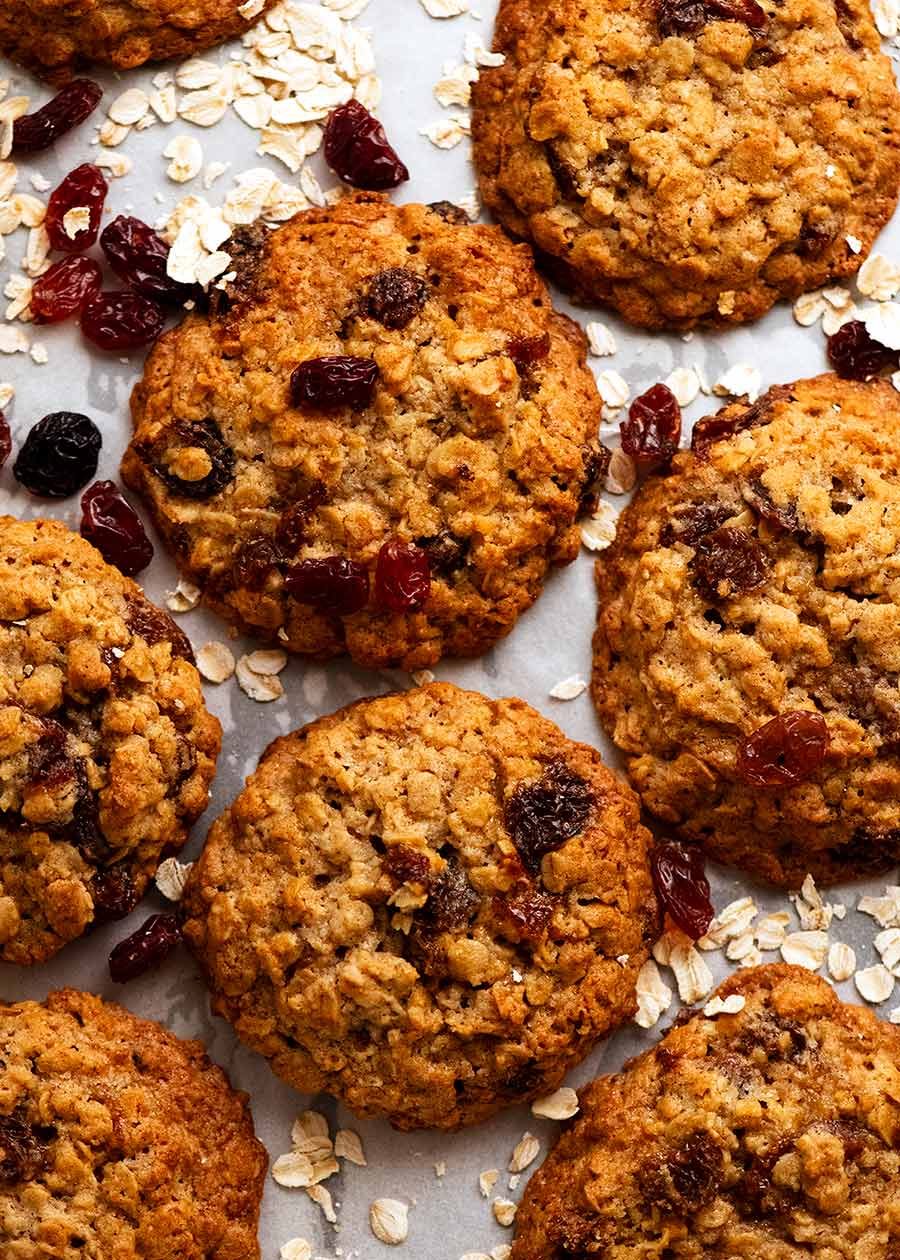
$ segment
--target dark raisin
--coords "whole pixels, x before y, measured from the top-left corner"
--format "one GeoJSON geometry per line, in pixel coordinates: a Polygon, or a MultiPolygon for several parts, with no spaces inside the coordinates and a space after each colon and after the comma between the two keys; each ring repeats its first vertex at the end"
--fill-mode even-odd
{"type": "Polygon", "coordinates": [[[528,940],[536,940],[544,935],[553,915],[553,900],[533,885],[515,887],[511,894],[504,897],[496,896],[492,899],[492,912],[501,921],[505,920],[510,923],[518,935],[528,940]]]}
{"type": "Polygon", "coordinates": [[[664,37],[698,32],[708,21],[725,20],[741,22],[754,31],[765,29],[767,21],[765,10],[754,0],[657,0],[657,23],[660,32],[664,37]]]}
{"type": "Polygon", "coordinates": [[[14,477],[34,495],[65,498],[83,488],[95,474],[102,441],[100,431],[88,417],[78,413],[56,412],[48,415],[33,426],[20,450],[13,467],[14,477]]]}
{"type": "Polygon", "coordinates": [[[91,881],[91,893],[94,906],[94,917],[97,925],[125,918],[135,907],[140,899],[137,889],[129,872],[124,867],[111,867],[96,871],[91,881]]]}
{"type": "Polygon", "coordinates": [[[550,763],[540,779],[518,785],[505,804],[504,822],[526,869],[533,873],[539,872],[543,857],[556,849],[583,829],[591,815],[595,802],[590,786],[560,758],[550,763]]]}
{"type": "Polygon", "coordinates": [[[509,338],[506,345],[506,353],[513,361],[520,372],[527,370],[546,358],[550,349],[550,335],[545,332],[532,336],[517,336],[509,338]]]}
{"type": "Polygon", "coordinates": [[[416,545],[427,553],[431,573],[446,577],[450,576],[465,565],[470,545],[469,538],[459,538],[446,529],[437,535],[416,539],[416,545]]]}
{"type": "Polygon", "coordinates": [[[354,187],[374,191],[393,189],[409,178],[408,170],[388,141],[382,124],[358,101],[352,100],[330,112],[324,128],[324,157],[330,168],[344,181],[354,187]]]}
{"type": "Polygon", "coordinates": [[[305,541],[310,519],[318,507],[327,502],[328,495],[325,485],[320,482],[314,482],[305,493],[298,498],[291,506],[283,511],[276,526],[275,537],[280,546],[289,550],[295,550],[305,541]]]}
{"type": "Polygon", "coordinates": [[[704,598],[715,602],[729,599],[756,589],[765,581],[768,574],[768,565],[758,541],[747,530],[723,526],[697,540],[691,564],[693,583],[704,598]]]}
{"type": "Polygon", "coordinates": [[[396,613],[413,612],[421,609],[429,597],[431,584],[429,556],[425,550],[413,543],[406,543],[394,538],[383,544],[379,551],[375,568],[374,590],[376,601],[382,607],[396,613]]]}
{"type": "Polygon", "coordinates": [[[55,789],[77,778],[76,761],[68,754],[68,737],[64,728],[54,720],[46,718],[43,724],[43,730],[36,744],[32,746],[29,757],[29,774],[33,782],[49,790],[55,789]]]}
{"type": "Polygon", "coordinates": [[[600,484],[607,475],[611,460],[611,450],[600,444],[585,451],[583,458],[584,468],[583,485],[579,505],[580,512],[592,510],[596,506],[597,494],[600,484]]]}
{"type": "Polygon", "coordinates": [[[471,884],[463,868],[454,856],[447,860],[439,876],[433,882],[427,903],[423,910],[423,917],[439,932],[448,931],[466,924],[474,917],[482,900],[471,884]]]}
{"type": "Polygon", "coordinates": [[[695,940],[706,934],[715,913],[710,898],[710,886],[705,874],[703,854],[699,849],[686,847],[670,841],[656,843],[651,853],[651,868],[654,886],[663,908],[682,931],[695,940]]]}
{"type": "Polygon", "coordinates": [[[821,225],[804,223],[801,229],[796,248],[797,253],[802,257],[817,258],[828,248],[834,238],[834,232],[821,225]]]}
{"type": "Polygon", "coordinates": [[[233,578],[237,584],[250,590],[261,590],[273,572],[277,570],[284,557],[279,545],[271,539],[262,536],[247,540],[239,545],[234,553],[231,566],[233,578]]]}
{"type": "Polygon", "coordinates": [[[689,546],[695,546],[700,539],[713,532],[728,519],[735,514],[735,510],[723,503],[714,501],[685,505],[675,509],[671,518],[663,527],[660,534],[660,543],[664,546],[670,546],[677,541],[689,546]]]}
{"type": "Polygon", "coordinates": [[[809,779],[826,758],[830,743],[830,737],[826,721],[820,714],[806,710],[797,710],[778,715],[743,739],[738,749],[736,768],[738,776],[749,785],[759,787],[789,787],[809,779]]]}
{"type": "Polygon", "coordinates": [[[96,108],[102,96],[102,89],[95,82],[84,79],[74,79],[61,89],[56,96],[35,112],[16,119],[13,125],[13,151],[17,153],[35,152],[47,148],[63,135],[86,119],[96,108]]]}
{"type": "Polygon", "coordinates": [[[145,598],[136,598],[128,601],[126,622],[131,635],[142,638],[150,647],[167,642],[171,645],[172,655],[193,662],[194,657],[190,642],[185,634],[169,615],[145,598]]]}
{"type": "Polygon", "coordinates": [[[83,252],[96,241],[108,188],[107,182],[100,168],[90,163],[85,163],[71,171],[50,195],[45,219],[45,223],[51,247],[63,253],[74,254],[83,252]],[[67,213],[73,209],[85,207],[89,210],[89,222],[87,227],[77,230],[73,236],[67,231],[64,220],[67,213]]]}
{"type": "Polygon", "coordinates": [[[859,20],[847,0],[833,0],[838,27],[848,47],[855,51],[863,47],[858,31],[858,24],[859,20]]]}
{"type": "Polygon", "coordinates": [[[80,759],[75,763],[79,785],[79,793],[72,819],[72,839],[84,859],[96,865],[109,859],[110,846],[100,827],[97,797],[88,784],[84,761],[80,759]]]}
{"type": "Polygon", "coordinates": [[[220,492],[234,478],[235,454],[225,441],[220,428],[214,420],[208,419],[198,423],[179,425],[176,430],[179,448],[197,448],[207,454],[211,467],[204,476],[194,480],[187,480],[170,471],[168,467],[160,463],[154,464],[154,471],[173,493],[195,500],[205,500],[220,492]]]}
{"type": "Polygon", "coordinates": [[[827,353],[830,362],[839,376],[845,379],[867,380],[888,367],[896,367],[898,362],[898,352],[885,346],[871,337],[862,321],[853,320],[846,323],[827,339],[827,353]]]}
{"type": "Polygon", "coordinates": [[[134,576],[148,566],[153,557],[153,549],[138,515],[112,481],[99,481],[90,486],[82,495],[81,504],[83,513],[80,530],[81,534],[98,549],[106,561],[114,565],[126,576],[134,576]]]}
{"type": "Polygon", "coordinates": [[[778,403],[791,398],[791,386],[774,386],[753,403],[745,406],[735,404],[712,416],[703,418],[694,426],[691,439],[691,449],[700,459],[706,459],[710,446],[719,441],[732,437],[737,433],[769,422],[775,407],[778,403]]]}
{"type": "Polygon", "coordinates": [[[94,260],[78,256],[64,258],[55,264],[35,282],[32,290],[31,307],[35,322],[41,324],[60,322],[78,313],[86,302],[100,292],[102,281],[101,267],[94,260]]]}
{"type": "Polygon", "coordinates": [[[12,451],[12,438],[9,424],[4,414],[0,411],[0,468],[2,468],[12,451]]]}
{"type": "Polygon", "coordinates": [[[737,1184],[736,1203],[742,1214],[757,1219],[786,1215],[799,1202],[796,1193],[786,1186],[776,1186],[773,1180],[775,1164],[792,1148],[792,1143],[784,1142],[778,1144],[771,1152],[753,1157],[749,1167],[745,1170],[737,1184]]]}
{"type": "Polygon", "coordinates": [[[46,1163],[47,1150],[35,1127],[12,1116],[0,1116],[0,1185],[13,1185],[34,1180],[46,1163]]]}
{"type": "Polygon", "coordinates": [[[428,208],[446,222],[456,225],[467,224],[471,222],[467,213],[464,209],[446,200],[433,202],[428,204],[428,208]]]}
{"type": "Polygon", "coordinates": [[[324,558],[301,560],[289,570],[284,579],[285,590],[300,602],[334,616],[348,616],[360,611],[368,603],[369,581],[367,570],[360,564],[345,557],[333,556],[324,558]]]}
{"type": "Polygon", "coordinates": [[[709,1133],[701,1132],[690,1136],[673,1156],[666,1163],[673,1187],[683,1206],[691,1212],[708,1205],[715,1196],[722,1180],[723,1158],[722,1149],[709,1133]]]}
{"type": "Polygon", "coordinates": [[[657,384],[635,399],[630,406],[628,419],[620,423],[621,443],[623,451],[641,465],[650,466],[668,463],[677,450],[681,432],[681,409],[672,391],[665,384],[657,384]]]}
{"type": "Polygon", "coordinates": [[[424,279],[409,269],[396,267],[379,272],[372,280],[365,299],[365,309],[367,314],[387,328],[394,330],[405,328],[422,309],[427,299],[428,287],[424,279]]]}
{"type": "Polygon", "coordinates": [[[109,956],[109,970],[111,979],[117,983],[125,983],[160,965],[180,943],[182,938],[178,918],[173,914],[154,914],[129,936],[115,946],[109,956]]]}
{"type": "Polygon", "coordinates": [[[291,401],[295,407],[309,406],[324,410],[336,410],[346,406],[355,411],[363,410],[371,403],[378,377],[378,369],[375,360],[353,356],[326,356],[304,361],[293,372],[290,385],[291,401]]]}
{"type": "Polygon", "coordinates": [[[776,530],[788,532],[794,531],[799,527],[795,504],[777,505],[763,484],[757,477],[742,485],[742,494],[744,499],[763,520],[776,530]]]}
{"type": "Polygon", "coordinates": [[[127,351],[144,346],[155,340],[164,325],[164,314],[157,303],[136,292],[122,289],[118,291],[101,292],[88,299],[82,310],[80,324],[82,332],[89,340],[102,349],[111,352],[127,351]]]}
{"type": "Polygon", "coordinates": [[[431,871],[431,866],[428,856],[422,851],[403,844],[392,844],[387,849],[383,859],[383,863],[388,873],[397,884],[416,883],[429,886],[431,871]]]}
{"type": "Polygon", "coordinates": [[[150,226],[133,216],[119,215],[106,226],[100,236],[100,245],[112,270],[130,287],[149,299],[171,305],[182,305],[193,293],[192,287],[173,280],[167,273],[167,263],[170,247],[150,226]]]}

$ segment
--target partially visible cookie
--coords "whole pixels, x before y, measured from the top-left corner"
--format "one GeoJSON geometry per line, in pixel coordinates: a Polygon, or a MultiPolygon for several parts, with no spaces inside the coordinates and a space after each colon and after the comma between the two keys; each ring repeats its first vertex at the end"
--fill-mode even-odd
{"type": "Polygon", "coordinates": [[[234,1093],[224,1073],[209,1061],[200,1042],[180,1040],[157,1024],[137,1018],[121,1007],[70,989],[51,994],[44,1003],[0,1004],[0,1232],[5,1260],[47,1260],[51,1257],[100,1260],[259,1260],[257,1227],[268,1157],[255,1136],[245,1094],[234,1093]]]}
{"type": "Polygon", "coordinates": [[[564,287],[586,301],[609,303],[638,326],[686,329],[699,322],[725,324],[756,319],[781,297],[792,296],[855,272],[895,207],[900,183],[900,98],[866,0],[642,0],[626,5],[609,0],[501,0],[494,45],[506,62],[482,71],[473,89],[472,137],[484,201],[507,229],[543,251],[549,272],[564,287]]]}
{"type": "Polygon", "coordinates": [[[95,62],[120,70],[133,69],[147,62],[187,56],[216,46],[245,31],[274,0],[243,3],[235,0],[126,0],[24,0],[20,3],[0,5],[0,51],[51,81],[64,82],[72,73],[95,62]]]}
{"type": "Polygon", "coordinates": [[[738,401],[694,427],[692,452],[676,455],[670,475],[649,477],[620,518],[616,540],[597,563],[599,613],[594,645],[593,694],[603,726],[626,755],[630,780],[653,815],[714,856],[770,881],[799,887],[807,871],[826,884],[883,870],[900,861],[900,396],[888,381],[850,382],[830,374],[771,389],[752,405],[738,401]]]}
{"type": "Polygon", "coordinates": [[[183,847],[189,827],[205,809],[220,744],[220,723],[207,712],[188,640],[167,614],[150,603],[136,584],[106,562],[92,546],[57,522],[0,519],[0,960],[19,963],[43,962],[95,922],[128,914],[142,894],[161,857],[183,847]]]}
{"type": "Polygon", "coordinates": [[[900,1097],[900,1030],[861,1008],[842,1004],[827,982],[800,968],[775,965],[739,971],[716,994],[741,1009],[708,1017],[701,1013],[675,1026],[660,1043],[625,1066],[621,1074],[599,1078],[580,1093],[580,1114],[530,1182],[518,1211],[511,1260],[574,1260],[594,1256],[617,1260],[799,1260],[803,1257],[850,1257],[888,1260],[900,1246],[900,1130],[895,1099],[900,1097]]]}
{"type": "Polygon", "coordinates": [[[237,274],[214,314],[194,314],[155,345],[132,401],[135,434],[121,467],[127,484],[143,495],[174,557],[214,609],[246,632],[322,660],[346,652],[365,666],[420,668],[446,655],[478,655],[503,636],[540,593],[549,570],[574,558],[580,542],[575,517],[603,467],[597,436],[601,407],[580,327],[555,312],[526,247],[512,245],[497,228],[473,224],[453,206],[393,205],[381,196],[360,193],[329,208],[302,213],[276,232],[252,229],[229,244],[237,274]]]}
{"type": "Polygon", "coordinates": [[[505,1105],[546,1093],[606,1034],[635,1011],[635,980],[659,925],[647,857],[649,835],[640,823],[636,799],[587,745],[575,744],[521,700],[493,700],[443,683],[358,703],[273,742],[232,807],[215,823],[183,896],[184,934],[208,978],[216,1011],[231,1020],[242,1040],[268,1058],[275,1072],[301,1092],[330,1091],[359,1114],[387,1116],[398,1128],[454,1128],[481,1120],[505,1105]]]}

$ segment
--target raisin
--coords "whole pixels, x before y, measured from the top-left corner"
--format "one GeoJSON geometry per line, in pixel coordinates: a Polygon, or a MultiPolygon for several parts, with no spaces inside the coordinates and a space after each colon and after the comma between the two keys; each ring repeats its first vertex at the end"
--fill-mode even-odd
{"type": "Polygon", "coordinates": [[[449,531],[443,531],[437,535],[417,538],[415,544],[426,552],[428,559],[431,573],[446,577],[450,576],[464,566],[470,546],[469,538],[460,539],[449,531]]]}
{"type": "Polygon", "coordinates": [[[320,611],[335,616],[348,616],[358,612],[367,604],[369,595],[369,582],[367,570],[360,564],[345,557],[332,556],[325,558],[301,560],[290,569],[284,579],[284,589],[301,603],[307,604],[320,611]]]}
{"type": "Polygon", "coordinates": [[[269,577],[278,567],[284,559],[281,549],[272,539],[261,536],[249,540],[239,545],[232,559],[232,573],[236,583],[250,590],[261,590],[265,585],[269,577]]]}
{"type": "Polygon", "coordinates": [[[791,398],[791,386],[774,386],[753,403],[739,408],[736,404],[715,415],[701,419],[693,428],[691,440],[691,450],[701,459],[706,459],[710,446],[719,441],[729,438],[742,431],[767,423],[777,403],[791,398]]]}
{"type": "Polygon", "coordinates": [[[729,599],[756,589],[765,581],[768,573],[768,563],[757,540],[747,530],[723,526],[697,540],[691,564],[693,583],[704,598],[716,602],[729,599]]]}
{"type": "Polygon", "coordinates": [[[220,492],[233,479],[235,462],[234,452],[226,442],[217,423],[210,418],[198,423],[180,425],[175,429],[182,448],[198,448],[207,454],[210,462],[210,471],[197,480],[186,480],[160,464],[154,465],[154,471],[173,493],[195,500],[206,500],[220,492]]]}
{"type": "Polygon", "coordinates": [[[771,496],[759,479],[754,479],[742,486],[743,497],[756,513],[772,527],[778,531],[793,532],[798,528],[798,520],[795,507],[791,505],[782,506],[775,503],[771,496]]]}
{"type": "Polygon", "coordinates": [[[76,778],[76,762],[68,755],[68,737],[64,728],[50,718],[46,718],[41,736],[31,749],[29,757],[29,774],[33,782],[49,790],[55,789],[76,778]]]}
{"type": "Polygon", "coordinates": [[[622,450],[640,465],[650,466],[668,463],[677,450],[681,432],[681,409],[672,391],[665,384],[657,384],[635,399],[630,406],[628,419],[620,424],[622,450]]]}
{"type": "Polygon", "coordinates": [[[384,608],[397,613],[413,612],[422,608],[430,595],[431,577],[429,558],[425,550],[414,543],[405,543],[396,538],[383,544],[378,553],[375,572],[374,589],[376,601],[384,608]]]}
{"type": "Polygon", "coordinates": [[[168,614],[144,598],[136,598],[128,601],[126,623],[131,635],[142,638],[150,647],[167,642],[171,645],[172,655],[193,663],[194,657],[190,642],[184,633],[168,614]]]}
{"type": "Polygon", "coordinates": [[[125,983],[160,965],[181,942],[181,931],[177,917],[172,914],[153,914],[141,926],[115,946],[108,957],[110,978],[117,983],[125,983]]]}
{"type": "Polygon", "coordinates": [[[401,843],[389,845],[383,859],[384,865],[389,874],[398,884],[409,883],[418,883],[426,886],[430,883],[431,867],[428,857],[424,852],[401,843]]]}
{"type": "Polygon", "coordinates": [[[530,884],[523,887],[517,886],[511,895],[505,897],[495,896],[492,900],[492,911],[499,920],[507,920],[521,937],[530,940],[536,940],[543,936],[552,918],[553,912],[553,900],[548,896],[530,884]]]}
{"type": "Polygon", "coordinates": [[[108,188],[108,184],[99,167],[90,163],[85,163],[71,171],[50,195],[47,208],[45,223],[51,247],[63,253],[74,254],[83,252],[96,241],[108,188]],[[68,212],[77,208],[87,208],[89,213],[88,225],[75,231],[74,236],[66,229],[65,218],[68,212]]]}
{"type": "Polygon", "coordinates": [[[1,470],[12,451],[12,438],[9,424],[4,414],[0,411],[0,468],[1,470]]]}
{"type": "Polygon", "coordinates": [[[83,488],[95,475],[102,439],[98,428],[88,417],[78,413],[56,412],[48,415],[34,425],[28,434],[13,467],[14,477],[32,494],[49,497],[66,497],[83,488]]]}
{"type": "Polygon", "coordinates": [[[61,89],[56,96],[35,112],[16,119],[13,125],[13,152],[18,153],[35,152],[47,148],[63,135],[86,119],[96,108],[102,96],[102,89],[95,82],[85,79],[74,79],[61,89]]]}
{"type": "Polygon", "coordinates": [[[304,361],[293,372],[290,385],[291,401],[295,407],[309,406],[324,410],[335,410],[346,406],[355,411],[361,411],[371,403],[378,377],[378,368],[374,360],[355,356],[326,356],[304,361]]]}
{"type": "Polygon", "coordinates": [[[43,324],[63,321],[78,313],[86,302],[100,292],[102,281],[101,267],[94,260],[78,256],[64,258],[55,264],[35,282],[32,290],[31,307],[36,323],[43,324]]]}
{"type": "Polygon", "coordinates": [[[100,236],[100,245],[111,268],[128,286],[149,299],[171,305],[180,305],[193,295],[192,287],[174,280],[167,273],[167,263],[170,247],[154,230],[141,220],[131,216],[119,215],[106,226],[100,236]]]}
{"type": "Polygon", "coordinates": [[[651,869],[654,886],[662,906],[679,928],[695,941],[706,933],[713,918],[714,912],[710,897],[710,886],[705,874],[703,855],[699,849],[686,847],[671,841],[663,841],[656,844],[651,853],[651,869]]]}
{"type": "Polygon", "coordinates": [[[721,1182],[724,1159],[722,1149],[708,1133],[700,1132],[690,1136],[679,1149],[667,1162],[667,1169],[674,1189],[684,1208],[691,1212],[708,1205],[715,1196],[721,1182]]]}
{"type": "Polygon", "coordinates": [[[324,154],[327,164],[342,179],[353,187],[374,191],[382,191],[394,188],[409,179],[409,171],[388,141],[382,124],[358,101],[354,99],[332,111],[327,118],[324,131],[324,154]]]}
{"type": "Polygon", "coordinates": [[[765,28],[767,21],[766,13],[755,0],[657,0],[657,23],[660,32],[664,37],[698,32],[709,21],[724,20],[741,22],[755,32],[765,28]]]}
{"type": "Polygon", "coordinates": [[[863,45],[858,33],[858,19],[847,0],[833,0],[838,27],[848,47],[853,50],[859,50],[863,45]]]}
{"type": "Polygon", "coordinates": [[[801,229],[797,243],[796,250],[801,257],[819,257],[828,247],[834,238],[834,233],[830,230],[821,225],[804,223],[801,229]]]}
{"type": "Polygon", "coordinates": [[[664,546],[670,546],[677,541],[689,546],[695,546],[700,539],[713,532],[736,512],[724,503],[713,501],[687,505],[675,509],[671,518],[663,527],[660,534],[660,543],[664,546]]]}
{"type": "Polygon", "coordinates": [[[509,337],[506,346],[506,353],[513,361],[518,371],[525,371],[546,358],[550,349],[550,335],[545,332],[531,337],[521,336],[509,337]]]}
{"type": "Polygon", "coordinates": [[[547,767],[540,779],[519,785],[505,803],[504,822],[526,869],[533,873],[538,873],[543,856],[555,850],[583,829],[592,812],[595,802],[590,786],[561,759],[554,759],[547,767]]]}
{"type": "Polygon", "coordinates": [[[456,225],[469,224],[471,221],[467,213],[463,208],[445,200],[429,203],[427,208],[440,217],[444,221],[456,225]]]}
{"type": "Polygon", "coordinates": [[[111,867],[96,872],[91,881],[91,893],[94,906],[94,915],[95,923],[100,924],[120,920],[130,914],[139,901],[139,893],[129,872],[122,867],[111,867]]]}
{"type": "Polygon", "coordinates": [[[282,512],[275,529],[275,539],[281,547],[295,551],[305,540],[310,518],[319,506],[325,503],[328,497],[327,490],[323,483],[317,481],[312,483],[307,491],[298,497],[293,504],[282,512]]]}
{"type": "Polygon", "coordinates": [[[809,779],[824,761],[829,750],[830,738],[827,724],[820,714],[806,710],[795,710],[775,717],[743,739],[738,748],[736,770],[739,777],[750,786],[763,787],[789,787],[809,779]]]}
{"type": "Polygon", "coordinates": [[[438,932],[448,931],[468,923],[475,915],[481,903],[481,898],[471,884],[463,868],[454,856],[447,860],[443,869],[437,879],[433,881],[429,897],[423,912],[423,917],[438,932]]]}
{"type": "Polygon", "coordinates": [[[365,309],[368,315],[390,330],[404,329],[423,308],[427,298],[428,286],[421,277],[409,269],[397,267],[379,272],[372,280],[365,299],[365,309]]]}
{"type": "Polygon", "coordinates": [[[111,352],[127,351],[144,346],[156,339],[164,325],[164,314],[157,303],[136,292],[121,290],[98,293],[88,299],[82,310],[80,325],[83,333],[89,340],[102,349],[111,352]]]}
{"type": "Polygon", "coordinates": [[[138,515],[112,481],[97,481],[82,494],[81,504],[83,514],[80,529],[81,535],[96,547],[107,562],[114,565],[126,576],[131,577],[142,571],[152,560],[154,551],[138,515]]]}
{"type": "Polygon", "coordinates": [[[846,323],[827,339],[827,354],[830,362],[839,376],[845,379],[866,381],[886,367],[896,367],[898,362],[898,352],[890,349],[871,337],[862,321],[853,320],[846,323]]]}
{"type": "Polygon", "coordinates": [[[12,1185],[33,1180],[45,1165],[47,1157],[46,1145],[39,1136],[35,1127],[12,1116],[0,1116],[0,1185],[12,1185]]]}
{"type": "Polygon", "coordinates": [[[582,489],[579,502],[579,512],[585,512],[592,511],[596,508],[598,487],[608,473],[611,460],[611,450],[600,444],[587,450],[583,457],[584,469],[582,489]]]}

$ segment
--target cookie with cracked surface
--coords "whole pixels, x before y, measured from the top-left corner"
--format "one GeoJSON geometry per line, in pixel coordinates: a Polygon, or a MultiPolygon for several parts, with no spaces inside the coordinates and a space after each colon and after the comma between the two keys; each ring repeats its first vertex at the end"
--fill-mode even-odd
{"type": "Polygon", "coordinates": [[[397,1128],[454,1128],[484,1119],[503,1105],[545,1094],[606,1034],[634,1012],[636,976],[659,925],[647,860],[648,833],[640,824],[636,797],[602,763],[596,750],[576,743],[519,699],[491,700],[445,683],[356,703],[272,744],[232,807],[213,825],[203,855],[191,872],[183,901],[184,934],[210,982],[214,1009],[232,1022],[243,1041],[267,1057],[276,1073],[301,1092],[330,1091],[360,1115],[386,1115],[397,1128]]]}
{"type": "Polygon", "coordinates": [[[97,1260],[260,1260],[256,1228],[268,1158],[255,1136],[246,1096],[233,1091],[223,1071],[208,1059],[200,1042],[182,1041],[162,1027],[92,995],[69,989],[51,994],[44,1002],[0,1003],[0,1222],[7,1260],[80,1257],[97,1260]]]}
{"type": "Polygon", "coordinates": [[[0,51],[51,82],[64,83],[74,72],[95,63],[126,71],[149,62],[189,56],[215,46],[246,31],[273,0],[263,0],[252,15],[244,15],[237,0],[110,0],[26,0],[22,3],[0,5],[0,51]]]}
{"type": "Polygon", "coordinates": [[[507,58],[502,66],[483,70],[473,89],[473,140],[483,199],[508,230],[542,250],[552,277],[582,300],[610,304],[635,325],[687,329],[698,323],[726,324],[759,318],[778,298],[790,297],[856,271],[896,204],[900,177],[900,99],[866,0],[645,0],[627,5],[608,0],[501,0],[494,47],[507,58]],[[862,245],[856,254],[847,242],[854,236],[862,245]]]}
{"type": "Polygon", "coordinates": [[[424,668],[445,655],[475,655],[495,643],[538,596],[551,566],[572,560],[579,544],[575,515],[604,466],[596,435],[601,405],[586,361],[584,335],[573,322],[555,313],[526,248],[512,245],[497,228],[472,224],[453,206],[393,205],[383,197],[363,193],[330,208],[305,212],[274,233],[254,229],[229,245],[237,273],[218,311],[189,318],[156,344],[132,400],[135,435],[123,462],[123,478],[143,496],[176,559],[213,608],[246,632],[321,660],[347,652],[364,666],[424,668]]]}
{"type": "Polygon", "coordinates": [[[651,812],[713,856],[778,884],[799,886],[808,870],[826,884],[895,866],[900,854],[900,397],[887,381],[855,383],[824,375],[770,390],[752,405],[738,401],[694,427],[693,450],[675,456],[670,476],[648,478],[620,519],[616,541],[597,563],[599,612],[594,644],[593,694],[602,723],[626,756],[630,780],[651,812]]]}
{"type": "Polygon", "coordinates": [[[205,809],[220,744],[220,723],[205,710],[200,680],[187,639],[167,614],[150,603],[136,584],[106,562],[92,546],[57,522],[0,519],[0,950],[0,960],[23,964],[43,962],[95,923],[127,915],[143,893],[162,856],[180,850],[191,825],[205,809]]]}
{"type": "Polygon", "coordinates": [[[865,1257],[888,1260],[900,1244],[900,1138],[894,1099],[900,1086],[900,1030],[859,1007],[842,1004],[827,982],[800,968],[772,965],[740,971],[718,989],[718,995],[743,998],[739,1012],[708,1017],[700,1013],[672,1028],[658,1045],[626,1064],[621,1074],[599,1078],[580,1092],[580,1113],[530,1182],[518,1211],[511,1260],[577,1260],[595,1255],[611,1260],[711,1260],[715,1257],[792,1260],[804,1257],[865,1257]]]}

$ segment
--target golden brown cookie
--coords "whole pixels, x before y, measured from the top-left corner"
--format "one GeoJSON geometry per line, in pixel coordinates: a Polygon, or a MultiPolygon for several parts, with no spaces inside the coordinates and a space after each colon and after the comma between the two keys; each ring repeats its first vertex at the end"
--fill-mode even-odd
{"type": "Polygon", "coordinates": [[[180,1040],[155,1023],[139,1019],[118,1006],[70,989],[51,994],[44,1003],[0,1004],[0,1236],[4,1260],[70,1260],[259,1260],[257,1225],[267,1162],[265,1150],[256,1139],[245,1095],[233,1092],[224,1073],[209,1061],[200,1042],[180,1040]]]}
{"type": "Polygon", "coordinates": [[[900,396],[886,380],[857,383],[825,375],[772,389],[752,405],[736,402],[694,428],[692,452],[676,455],[670,475],[649,477],[621,517],[615,542],[597,563],[599,614],[594,644],[593,694],[602,723],[626,756],[629,776],[650,812],[716,857],[778,884],[799,886],[808,870],[827,884],[887,868],[900,859],[900,396]]]}
{"type": "Polygon", "coordinates": [[[187,56],[213,47],[247,30],[272,0],[262,0],[252,7],[237,0],[27,0],[0,5],[0,51],[53,82],[64,82],[73,72],[95,62],[122,70],[136,68],[147,62],[187,56]]]}
{"type": "Polygon", "coordinates": [[[583,300],[608,303],[641,327],[688,328],[699,322],[722,324],[757,319],[776,301],[855,272],[895,207],[900,181],[900,99],[866,0],[642,0],[628,5],[614,0],[501,0],[494,47],[507,58],[502,66],[482,71],[473,89],[473,142],[484,201],[506,227],[544,252],[549,271],[560,284],[583,300]]]}
{"type": "Polygon", "coordinates": [[[255,228],[229,245],[237,273],[218,314],[191,316],[154,348],[133,398],[134,438],[122,464],[125,481],[143,495],[174,556],[213,608],[245,631],[305,655],[326,659],[346,652],[366,666],[424,667],[447,655],[477,655],[503,636],[540,592],[550,567],[572,560],[580,543],[574,517],[602,467],[597,439],[600,404],[580,328],[553,310],[526,248],[511,245],[497,228],[470,224],[463,213],[448,205],[395,207],[378,195],[361,194],[328,209],[304,212],[272,234],[255,228]]]}
{"type": "Polygon", "coordinates": [[[220,725],[207,711],[188,640],[165,612],[150,603],[136,584],[106,562],[92,546],[57,522],[0,519],[0,960],[19,963],[43,962],[95,922],[127,915],[143,893],[162,856],[182,848],[190,826],[205,809],[220,744],[220,725]]]}
{"type": "Polygon", "coordinates": [[[599,1078],[580,1093],[581,1112],[529,1184],[516,1218],[517,1233],[510,1260],[700,1260],[793,1260],[815,1257],[890,1260],[900,1246],[900,1137],[895,1099],[900,1097],[900,1030],[859,1007],[842,1004],[827,982],[800,968],[773,965],[741,971],[716,991],[741,1009],[708,1017],[701,1013],[673,1028],[660,1044],[628,1063],[619,1075],[599,1078]]]}
{"type": "Polygon", "coordinates": [[[454,1128],[483,1119],[504,1105],[544,1094],[608,1032],[635,1011],[635,978],[659,925],[647,859],[648,833],[640,824],[636,798],[601,762],[596,750],[574,742],[519,699],[493,701],[444,683],[351,705],[271,744],[235,804],[213,825],[202,857],[192,870],[183,902],[185,937],[210,981],[214,1009],[232,1022],[243,1041],[267,1057],[276,1073],[301,1092],[331,1091],[360,1115],[384,1115],[398,1128],[454,1128]]]}

